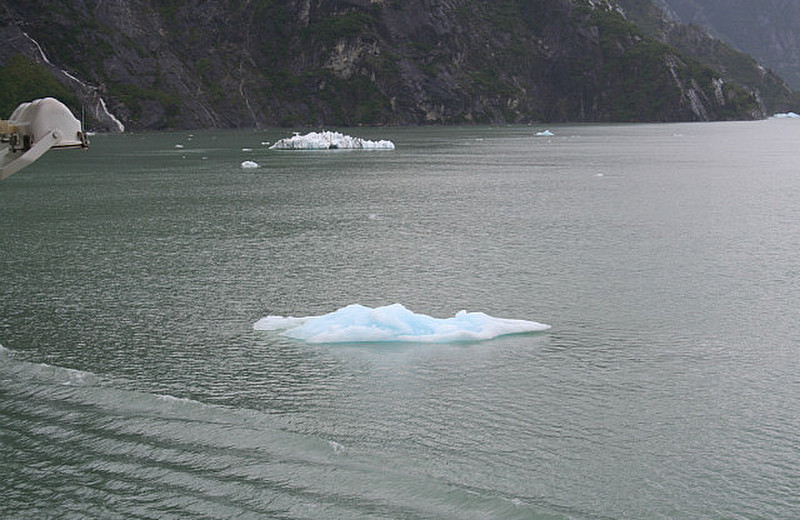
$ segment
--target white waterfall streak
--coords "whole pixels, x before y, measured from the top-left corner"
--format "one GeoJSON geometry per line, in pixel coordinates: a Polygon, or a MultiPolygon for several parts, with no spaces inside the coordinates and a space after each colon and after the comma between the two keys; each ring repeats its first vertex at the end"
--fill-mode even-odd
{"type": "Polygon", "coordinates": [[[124,124],[109,111],[104,100],[97,94],[99,88],[87,84],[76,77],[67,71],[56,66],[50,61],[39,43],[24,31],[21,33],[34,44],[38,50],[43,61],[49,65],[58,69],[66,77],[82,86],[85,89],[90,89],[97,95],[98,105],[100,109],[114,124],[119,132],[124,132],[125,128],[124,124]]]}
{"type": "Polygon", "coordinates": [[[39,43],[27,34],[26,32],[22,31],[22,34],[32,42],[37,48],[43,60],[49,65],[54,66],[47,57],[45,53],[39,43]]]}
{"type": "Polygon", "coordinates": [[[98,96],[99,105],[103,111],[112,121],[116,125],[119,132],[124,132],[125,130],[124,124],[112,114],[108,110],[106,106],[105,102],[102,98],[98,96]]]}

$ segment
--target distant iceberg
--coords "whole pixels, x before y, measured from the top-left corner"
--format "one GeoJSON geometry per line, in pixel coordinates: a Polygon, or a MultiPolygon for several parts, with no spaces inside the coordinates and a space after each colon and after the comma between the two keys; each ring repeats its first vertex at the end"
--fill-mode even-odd
{"type": "Polygon", "coordinates": [[[773,118],[780,119],[795,119],[800,118],[800,114],[798,114],[794,112],[790,112],[786,113],[777,113],[772,116],[773,118]]]}
{"type": "Polygon", "coordinates": [[[241,168],[250,169],[259,167],[259,164],[253,161],[246,160],[241,163],[241,168]]]}
{"type": "Polygon", "coordinates": [[[549,130],[545,130],[543,131],[538,132],[534,135],[541,137],[551,137],[556,135],[551,131],[549,130]]]}
{"type": "Polygon", "coordinates": [[[395,150],[394,142],[387,140],[372,141],[356,137],[349,136],[338,132],[324,131],[322,132],[313,132],[303,135],[296,133],[291,137],[278,140],[268,149],[283,150],[318,150],[341,149],[360,149],[383,150],[395,150]]]}
{"type": "Polygon", "coordinates": [[[504,335],[537,332],[549,329],[549,325],[526,320],[495,318],[484,313],[461,311],[451,318],[440,319],[412,312],[400,304],[396,304],[374,308],[356,304],[352,304],[331,313],[319,316],[297,317],[267,316],[254,323],[254,330],[281,331],[282,335],[310,343],[394,342],[411,342],[444,343],[487,340],[504,335]]]}

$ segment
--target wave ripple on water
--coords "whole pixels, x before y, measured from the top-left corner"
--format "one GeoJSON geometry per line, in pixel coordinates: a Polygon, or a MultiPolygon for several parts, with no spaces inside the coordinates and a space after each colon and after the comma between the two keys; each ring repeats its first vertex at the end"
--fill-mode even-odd
{"type": "Polygon", "coordinates": [[[2,437],[14,439],[0,444],[0,490],[5,499],[0,504],[0,517],[34,518],[57,509],[68,515],[115,518],[211,517],[228,518],[428,518],[457,515],[462,518],[550,518],[517,497],[504,497],[474,489],[467,489],[425,474],[410,464],[346,445],[345,441],[292,431],[282,418],[260,411],[205,404],[194,400],[128,390],[88,372],[17,360],[15,352],[0,347],[0,380],[4,381],[0,411],[3,421],[2,437]]]}

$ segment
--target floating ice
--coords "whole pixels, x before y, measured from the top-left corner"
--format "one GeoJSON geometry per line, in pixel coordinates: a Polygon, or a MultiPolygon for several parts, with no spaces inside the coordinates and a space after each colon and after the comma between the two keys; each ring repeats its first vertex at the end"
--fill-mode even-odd
{"type": "Polygon", "coordinates": [[[549,130],[545,130],[543,131],[538,132],[534,135],[541,137],[551,137],[556,135],[551,131],[549,130]]]}
{"type": "Polygon", "coordinates": [[[259,164],[253,161],[252,161],[246,160],[248,161],[243,161],[241,164],[241,168],[258,168],[259,164]]]}
{"type": "Polygon", "coordinates": [[[324,131],[322,132],[311,132],[302,136],[296,132],[292,137],[281,139],[275,142],[269,149],[284,150],[317,150],[340,149],[362,149],[385,150],[393,150],[395,147],[392,141],[385,140],[373,141],[347,135],[337,132],[324,131]]]}
{"type": "Polygon", "coordinates": [[[352,304],[331,313],[319,316],[297,317],[268,316],[257,321],[252,328],[256,330],[267,330],[282,331],[281,335],[311,343],[376,342],[418,342],[439,343],[487,340],[503,335],[536,332],[550,329],[549,325],[526,320],[494,318],[484,313],[461,311],[451,318],[440,319],[421,314],[413,313],[400,304],[372,308],[357,304],[352,304]]]}
{"type": "Polygon", "coordinates": [[[800,118],[800,114],[798,114],[794,112],[790,112],[786,113],[777,113],[772,116],[773,118],[780,119],[793,119],[800,118]]]}

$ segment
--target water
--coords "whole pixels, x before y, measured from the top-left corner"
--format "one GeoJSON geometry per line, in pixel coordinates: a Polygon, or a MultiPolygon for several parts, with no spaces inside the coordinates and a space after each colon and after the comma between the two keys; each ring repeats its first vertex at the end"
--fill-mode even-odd
{"type": "Polygon", "coordinates": [[[352,129],[352,136],[395,140],[397,151],[275,152],[260,144],[288,135],[283,131],[98,135],[87,152],[53,152],[0,185],[0,435],[0,517],[438,519],[796,518],[800,507],[800,379],[798,375],[800,210],[799,123],[772,120],[748,123],[552,127],[556,137],[535,137],[536,127],[352,129]],[[352,303],[374,306],[396,303],[436,317],[450,317],[461,309],[551,324],[551,331],[465,344],[371,344],[309,345],[251,328],[267,314],[305,316],[330,312],[352,303]],[[241,169],[243,160],[257,161],[259,169],[241,169]]]}

